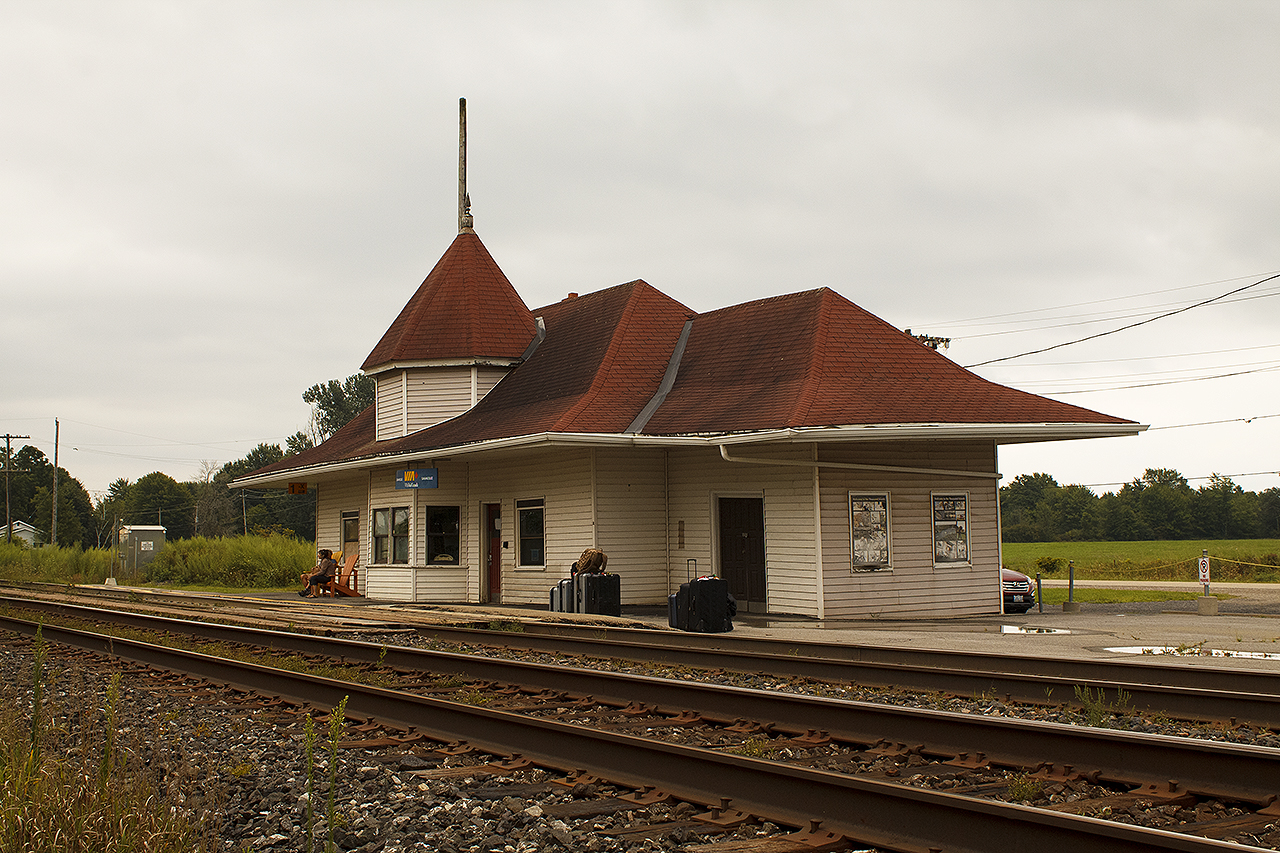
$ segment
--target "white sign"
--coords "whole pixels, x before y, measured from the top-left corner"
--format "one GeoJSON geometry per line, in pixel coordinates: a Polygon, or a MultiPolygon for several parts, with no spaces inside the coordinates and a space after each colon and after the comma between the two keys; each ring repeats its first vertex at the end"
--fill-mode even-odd
{"type": "Polygon", "coordinates": [[[1202,583],[1209,583],[1210,579],[1210,558],[1206,556],[1202,556],[1199,560],[1199,581],[1202,583]]]}

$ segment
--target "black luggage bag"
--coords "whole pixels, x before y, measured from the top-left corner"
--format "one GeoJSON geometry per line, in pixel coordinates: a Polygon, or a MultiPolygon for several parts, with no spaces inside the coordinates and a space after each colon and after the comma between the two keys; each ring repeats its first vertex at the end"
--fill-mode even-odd
{"type": "Polygon", "coordinates": [[[692,632],[717,633],[731,631],[733,627],[730,606],[731,598],[726,580],[712,576],[704,576],[681,585],[677,593],[669,596],[668,613],[670,627],[692,632]]]}
{"type": "Polygon", "coordinates": [[[580,573],[573,577],[576,612],[581,613],[620,616],[620,576],[615,574],[580,573]]]}

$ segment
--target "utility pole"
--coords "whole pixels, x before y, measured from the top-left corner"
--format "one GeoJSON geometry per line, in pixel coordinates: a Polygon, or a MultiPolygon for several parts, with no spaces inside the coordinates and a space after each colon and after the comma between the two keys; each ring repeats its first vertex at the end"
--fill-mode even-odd
{"type": "Polygon", "coordinates": [[[59,422],[55,417],[55,448],[53,470],[52,501],[50,544],[56,547],[57,543],[58,499],[58,482],[59,478],[58,471],[59,427],[59,422]]]}
{"type": "Polygon", "coordinates": [[[11,440],[16,439],[30,439],[28,435],[14,435],[5,433],[4,437],[5,441],[5,457],[4,461],[5,469],[5,496],[6,518],[7,542],[12,543],[12,521],[10,509],[10,472],[12,465],[11,440]]]}

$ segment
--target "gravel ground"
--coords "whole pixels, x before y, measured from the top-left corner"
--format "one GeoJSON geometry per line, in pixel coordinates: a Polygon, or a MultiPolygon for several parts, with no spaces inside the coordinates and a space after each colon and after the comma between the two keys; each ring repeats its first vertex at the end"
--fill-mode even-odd
{"type": "MultiPolygon", "coordinates": [[[[316,797],[312,835],[320,850],[329,836],[331,813],[336,848],[371,853],[419,851],[450,853],[533,853],[537,851],[673,851],[700,840],[686,824],[693,806],[659,806],[579,819],[564,816],[567,805],[611,791],[553,785],[538,769],[501,774],[463,768],[489,760],[478,755],[444,756],[426,748],[382,750],[339,749],[333,810],[329,809],[327,729],[321,718],[313,760],[308,766],[303,725],[297,716],[229,701],[225,693],[211,693],[208,698],[138,688],[127,681],[121,685],[120,727],[133,759],[182,808],[207,817],[220,850],[305,851],[308,790],[316,797]],[[648,838],[621,838],[608,834],[633,823],[671,823],[671,827],[648,838]]],[[[1280,748],[1280,739],[1274,731],[1247,726],[1200,725],[1113,708],[1076,709],[1007,703],[985,697],[968,698],[719,672],[703,680],[759,689],[777,690],[993,716],[1005,716],[1280,748]]],[[[54,653],[50,660],[55,688],[48,695],[68,731],[87,708],[103,716],[108,673],[87,669],[54,653]]],[[[1166,828],[1233,815],[1232,804],[1210,802],[1191,807],[1139,802],[1113,812],[1109,809],[1088,813],[1121,821],[1166,828]]],[[[30,708],[30,652],[20,643],[0,657],[0,667],[9,700],[19,708],[30,708]]],[[[566,658],[536,652],[517,655],[523,659],[686,679],[693,677],[687,667],[669,671],[650,664],[566,658]]],[[[1049,806],[1109,793],[1082,782],[1037,786],[1019,799],[1032,805],[1049,806]]],[[[958,782],[911,774],[908,764],[900,777],[905,784],[946,790],[958,782]]],[[[1280,846],[1280,832],[1271,828],[1238,840],[1258,846],[1280,846]]],[[[768,825],[737,830],[744,839],[777,832],[768,825]]],[[[405,635],[391,641],[439,648],[438,644],[405,635]]],[[[446,650],[495,654],[494,650],[451,645],[446,650]]],[[[1005,772],[985,781],[999,789],[1010,776],[1005,772]]],[[[349,637],[384,643],[387,635],[349,637]]]]}

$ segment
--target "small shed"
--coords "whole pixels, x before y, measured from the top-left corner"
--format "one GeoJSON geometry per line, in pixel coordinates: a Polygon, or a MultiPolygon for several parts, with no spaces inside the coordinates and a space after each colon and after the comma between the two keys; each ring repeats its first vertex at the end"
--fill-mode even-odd
{"type": "Polygon", "coordinates": [[[126,568],[135,569],[149,564],[166,541],[166,528],[158,525],[124,525],[119,530],[119,554],[121,565],[126,568]]]}
{"type": "MultiPolygon", "coordinates": [[[[29,523],[15,519],[12,523],[11,535],[14,540],[22,540],[28,547],[33,547],[42,536],[41,532],[29,523]]],[[[10,535],[8,527],[0,527],[0,535],[7,539],[10,535]]]]}

